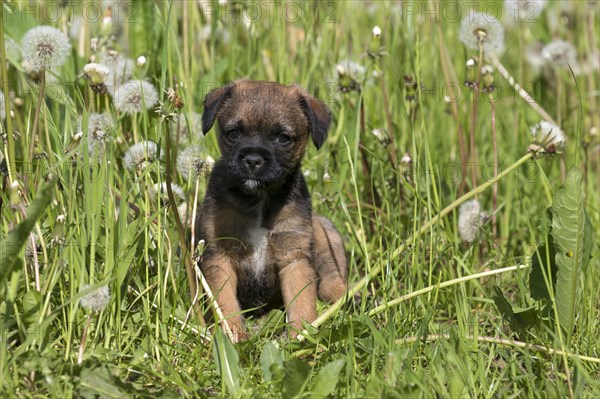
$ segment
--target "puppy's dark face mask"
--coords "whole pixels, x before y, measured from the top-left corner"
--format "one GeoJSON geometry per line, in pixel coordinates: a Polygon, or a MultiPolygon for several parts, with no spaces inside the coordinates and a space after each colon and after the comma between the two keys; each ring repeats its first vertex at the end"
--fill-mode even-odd
{"type": "Polygon", "coordinates": [[[289,176],[297,172],[310,135],[318,149],[324,141],[330,120],[330,113],[324,105],[296,86],[284,86],[277,84],[258,84],[254,82],[242,80],[223,87],[212,92],[206,97],[203,118],[203,132],[208,132],[216,119],[219,124],[219,145],[223,157],[217,162],[228,169],[228,177],[245,193],[254,193],[277,188],[286,181],[289,176]]]}

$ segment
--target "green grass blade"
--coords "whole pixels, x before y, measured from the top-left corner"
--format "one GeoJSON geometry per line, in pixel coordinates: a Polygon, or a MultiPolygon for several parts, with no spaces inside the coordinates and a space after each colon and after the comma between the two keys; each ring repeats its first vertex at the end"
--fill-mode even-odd
{"type": "Polygon", "coordinates": [[[223,382],[227,387],[232,397],[240,397],[241,392],[240,385],[240,380],[239,357],[235,348],[227,336],[223,333],[221,329],[217,329],[214,340],[213,352],[215,361],[220,375],[223,382]]]}

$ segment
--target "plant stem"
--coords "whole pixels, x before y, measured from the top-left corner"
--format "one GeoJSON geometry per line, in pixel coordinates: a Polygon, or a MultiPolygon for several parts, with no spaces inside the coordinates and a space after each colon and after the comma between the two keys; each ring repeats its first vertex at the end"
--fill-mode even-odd
{"type": "MultiPolygon", "coordinates": [[[[600,363],[600,358],[576,354],[542,346],[535,344],[530,344],[525,342],[487,336],[476,336],[469,334],[467,334],[460,338],[471,341],[477,340],[479,342],[491,343],[500,345],[511,346],[527,349],[531,349],[551,355],[567,356],[579,360],[594,363],[600,363]]],[[[450,334],[429,334],[425,338],[416,336],[399,339],[395,341],[396,345],[412,344],[421,340],[426,341],[448,340],[452,338],[450,334]]]]}
{"type": "Polygon", "coordinates": [[[432,291],[437,288],[443,288],[468,281],[490,276],[504,273],[516,270],[520,270],[529,268],[529,265],[517,265],[494,270],[490,270],[483,272],[454,279],[437,284],[434,284],[389,301],[370,310],[367,314],[368,318],[374,316],[382,312],[407,300],[432,291]]]}
{"type": "Polygon", "coordinates": [[[532,107],[540,116],[547,121],[552,123],[558,126],[558,123],[536,102],[529,94],[526,90],[522,88],[518,82],[511,76],[504,66],[500,61],[495,54],[491,53],[490,52],[489,57],[495,67],[500,73],[508,82],[511,87],[518,92],[518,93],[528,105],[532,107]]]}
{"type": "MultiPolygon", "coordinates": [[[[493,155],[493,169],[494,177],[496,177],[498,170],[498,156],[497,141],[495,101],[490,93],[489,97],[491,105],[491,123],[492,133],[493,155]]],[[[492,188],[492,234],[494,239],[497,238],[497,218],[496,211],[497,207],[498,185],[499,184],[495,183],[492,188]]]]}
{"type": "MultiPolygon", "coordinates": [[[[38,101],[36,107],[34,118],[33,126],[31,132],[29,154],[29,161],[32,162],[33,160],[34,148],[37,136],[37,128],[39,121],[39,116],[41,109],[41,105],[44,100],[45,96],[45,77],[46,73],[45,69],[42,69],[41,74],[41,78],[38,89],[39,89],[38,101]]],[[[49,152],[52,150],[48,147],[47,151],[49,152]]]]}

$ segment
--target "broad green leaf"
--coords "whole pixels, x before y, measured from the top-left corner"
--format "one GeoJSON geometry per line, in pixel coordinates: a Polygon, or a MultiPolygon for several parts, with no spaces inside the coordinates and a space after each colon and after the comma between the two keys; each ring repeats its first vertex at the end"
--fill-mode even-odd
{"type": "Polygon", "coordinates": [[[233,344],[220,328],[218,328],[214,337],[213,348],[213,353],[217,367],[222,380],[227,387],[232,397],[240,397],[241,393],[240,380],[239,357],[237,352],[233,344]]]}
{"type": "Polygon", "coordinates": [[[303,393],[307,383],[310,371],[309,365],[305,362],[295,359],[284,361],[283,367],[284,371],[284,376],[282,382],[282,393],[284,398],[293,398],[298,397],[303,393]]]}
{"type": "Polygon", "coordinates": [[[45,209],[51,201],[55,180],[50,181],[42,184],[35,198],[27,210],[27,216],[21,223],[8,233],[8,234],[0,243],[0,283],[6,280],[10,275],[18,264],[16,260],[21,249],[28,239],[28,237],[36,222],[43,213],[45,209]]]}
{"type": "Polygon", "coordinates": [[[335,361],[331,362],[324,366],[318,374],[312,392],[311,398],[316,399],[326,398],[326,397],[334,392],[340,377],[340,373],[346,362],[342,359],[340,359],[335,361]]]}
{"type": "Polygon", "coordinates": [[[84,368],[81,372],[80,382],[81,386],[81,391],[80,393],[83,398],[125,398],[132,397],[120,386],[120,382],[112,376],[107,366],[102,365],[91,368],[84,368]]]}
{"type": "Polygon", "coordinates": [[[270,381],[272,378],[271,365],[276,364],[283,365],[284,357],[280,350],[270,341],[265,344],[261,358],[261,366],[263,374],[263,381],[266,382],[270,381]]]}
{"type": "Polygon", "coordinates": [[[583,173],[579,170],[573,167],[567,175],[564,186],[559,189],[555,195],[552,210],[552,235],[556,248],[557,279],[555,296],[558,316],[561,326],[567,331],[569,338],[573,330],[579,296],[580,279],[589,262],[592,248],[592,233],[591,226],[584,208],[585,202],[585,196],[582,187],[583,173]]]}

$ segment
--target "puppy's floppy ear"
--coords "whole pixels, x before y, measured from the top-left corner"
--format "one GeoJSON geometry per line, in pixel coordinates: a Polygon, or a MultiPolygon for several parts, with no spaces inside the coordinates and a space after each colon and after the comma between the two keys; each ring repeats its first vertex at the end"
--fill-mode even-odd
{"type": "Polygon", "coordinates": [[[235,82],[229,84],[216,89],[207,94],[204,101],[204,110],[202,116],[202,128],[203,134],[207,134],[213,125],[219,110],[224,102],[231,97],[234,88],[235,82]]]}
{"type": "Polygon", "coordinates": [[[331,113],[326,105],[306,92],[302,92],[301,97],[300,104],[307,118],[312,141],[318,150],[326,140],[331,119],[331,113]]]}

